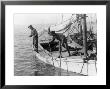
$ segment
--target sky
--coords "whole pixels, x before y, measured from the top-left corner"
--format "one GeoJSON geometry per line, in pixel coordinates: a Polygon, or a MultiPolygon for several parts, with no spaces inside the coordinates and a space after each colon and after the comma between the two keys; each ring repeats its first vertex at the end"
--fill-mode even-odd
{"type": "Polygon", "coordinates": [[[60,14],[15,14],[14,17],[14,24],[22,25],[31,24],[51,24],[49,23],[54,24],[58,22],[62,20],[61,19],[62,15],[60,14]]]}
{"type": "MultiPolygon", "coordinates": [[[[17,25],[22,25],[37,24],[52,24],[61,23],[62,21],[63,20],[64,21],[70,18],[72,14],[62,14],[64,15],[60,14],[42,14],[44,13],[40,14],[23,14],[17,13],[19,14],[14,14],[14,24],[17,25]],[[62,18],[63,15],[63,19],[62,18]]],[[[96,20],[96,14],[89,14],[88,13],[89,19],[96,20]]]]}

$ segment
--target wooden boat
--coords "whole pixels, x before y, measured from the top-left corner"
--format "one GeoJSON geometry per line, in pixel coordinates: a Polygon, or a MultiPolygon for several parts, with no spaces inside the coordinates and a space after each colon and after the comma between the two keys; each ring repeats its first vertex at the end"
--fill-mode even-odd
{"type": "MultiPolygon", "coordinates": [[[[55,50],[52,52],[47,51],[47,50],[42,47],[42,44],[39,44],[39,53],[35,52],[37,58],[46,63],[49,64],[53,65],[55,67],[63,69],[67,71],[67,75],[69,72],[77,73],[76,74],[81,76],[84,75],[82,76],[89,75],[95,75],[96,74],[96,70],[95,73],[91,74],[93,72],[89,71],[87,74],[87,66],[88,64],[83,62],[85,61],[83,60],[84,56],[83,55],[81,56],[68,56],[68,55],[67,51],[64,51],[62,52],[63,58],[59,58],[58,56],[60,55],[58,50],[56,48],[56,52],[55,50]],[[82,67],[84,66],[85,64],[85,66],[84,70],[82,67]],[[82,73],[82,68],[83,70],[83,71],[82,73]]],[[[95,63],[95,60],[93,60],[89,62],[90,67],[92,64],[92,67],[94,67],[95,63]]],[[[73,52],[72,50],[71,53],[73,52]]],[[[94,68],[91,69],[93,70],[94,68]]]]}
{"type": "MultiPolygon", "coordinates": [[[[82,72],[82,70],[84,66],[84,64],[88,66],[88,64],[84,62],[83,58],[84,59],[85,58],[84,55],[81,55],[81,52],[85,51],[84,50],[82,46],[77,43],[76,43],[73,39],[71,43],[68,42],[69,50],[70,48],[70,53],[74,55],[69,56],[65,48],[63,46],[62,48],[62,52],[60,55],[59,51],[58,42],[57,40],[53,41],[55,42],[50,44],[50,40],[53,38],[47,33],[49,32],[45,30],[42,35],[42,36],[39,37],[38,48],[39,52],[37,53],[36,51],[36,56],[41,60],[46,63],[49,64],[54,65],[52,66],[57,67],[68,71],[74,72],[78,74],[89,75],[87,67],[85,70],[87,72],[82,72]],[[75,56],[75,55],[76,51],[78,55],[75,56]]],[[[56,33],[57,32],[61,32],[59,31],[67,30],[72,25],[70,21],[69,20],[66,24],[68,25],[64,25],[65,23],[62,25],[62,24],[59,26],[51,27],[51,30],[53,30],[57,29],[56,33]]]]}

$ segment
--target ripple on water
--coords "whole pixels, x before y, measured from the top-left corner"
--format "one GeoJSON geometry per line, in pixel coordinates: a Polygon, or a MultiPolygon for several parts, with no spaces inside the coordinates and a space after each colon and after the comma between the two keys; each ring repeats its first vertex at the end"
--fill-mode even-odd
{"type": "Polygon", "coordinates": [[[28,34],[25,33],[25,34],[21,32],[15,32],[14,35],[14,75],[17,76],[28,76],[33,75],[33,70],[34,66],[33,61],[32,46],[32,42],[31,38],[28,37],[28,34]]]}

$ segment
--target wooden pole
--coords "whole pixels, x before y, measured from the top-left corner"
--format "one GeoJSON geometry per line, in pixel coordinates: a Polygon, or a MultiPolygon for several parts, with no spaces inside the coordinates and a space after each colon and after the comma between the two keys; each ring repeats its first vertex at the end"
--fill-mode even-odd
{"type": "Polygon", "coordinates": [[[82,14],[82,24],[83,36],[83,43],[84,55],[85,59],[87,56],[87,38],[86,34],[87,32],[86,19],[86,14],[82,14]]]}

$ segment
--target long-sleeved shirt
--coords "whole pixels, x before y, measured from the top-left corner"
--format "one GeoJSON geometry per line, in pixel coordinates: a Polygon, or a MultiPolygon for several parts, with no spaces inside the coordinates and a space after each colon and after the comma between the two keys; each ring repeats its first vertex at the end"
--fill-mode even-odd
{"type": "Polygon", "coordinates": [[[36,29],[33,28],[33,30],[31,30],[31,34],[30,37],[31,37],[34,36],[32,37],[38,36],[38,34],[36,30],[36,29]]]}

